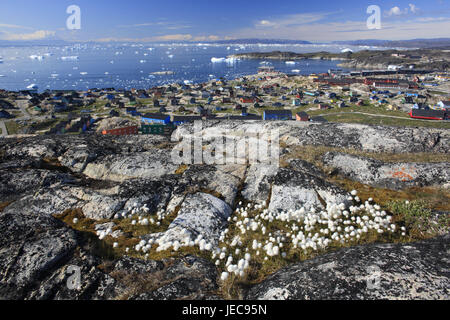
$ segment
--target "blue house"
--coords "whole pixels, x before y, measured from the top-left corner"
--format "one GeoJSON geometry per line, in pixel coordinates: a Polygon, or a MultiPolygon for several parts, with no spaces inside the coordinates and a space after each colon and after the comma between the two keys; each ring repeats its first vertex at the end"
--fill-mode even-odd
{"type": "Polygon", "coordinates": [[[169,115],[153,113],[148,113],[144,115],[143,114],[141,121],[146,124],[162,124],[166,125],[170,123],[170,117],[169,115]]]}
{"type": "Polygon", "coordinates": [[[289,110],[265,110],[263,116],[263,120],[292,120],[292,112],[289,110]]]}

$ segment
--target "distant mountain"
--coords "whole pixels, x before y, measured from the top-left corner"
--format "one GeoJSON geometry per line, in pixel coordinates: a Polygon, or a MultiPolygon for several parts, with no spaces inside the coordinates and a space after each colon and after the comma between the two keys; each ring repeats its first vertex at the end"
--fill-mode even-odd
{"type": "Polygon", "coordinates": [[[23,41],[18,41],[0,40],[0,46],[3,47],[9,47],[13,46],[17,47],[24,46],[56,46],[68,45],[72,44],[63,40],[43,40],[23,41]]]}
{"type": "Polygon", "coordinates": [[[259,39],[253,38],[251,39],[243,39],[225,40],[221,40],[215,41],[212,43],[221,44],[313,44],[309,41],[297,40],[275,39],[259,39]]]}
{"type": "Polygon", "coordinates": [[[415,48],[431,48],[446,47],[450,46],[450,38],[437,38],[433,39],[424,39],[402,40],[378,40],[372,39],[349,41],[335,41],[332,43],[338,44],[342,44],[360,46],[367,46],[390,47],[415,48]]]}

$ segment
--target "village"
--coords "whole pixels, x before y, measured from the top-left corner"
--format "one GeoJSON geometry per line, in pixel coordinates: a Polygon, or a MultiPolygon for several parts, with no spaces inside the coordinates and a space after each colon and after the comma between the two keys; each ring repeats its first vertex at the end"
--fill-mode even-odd
{"type": "Polygon", "coordinates": [[[18,134],[74,134],[91,133],[121,135],[136,134],[157,134],[168,135],[178,126],[198,120],[230,120],[237,121],[252,120],[269,121],[273,120],[284,121],[342,122],[402,126],[449,128],[450,90],[450,74],[410,69],[391,68],[387,70],[345,72],[339,69],[332,69],[323,74],[298,75],[281,73],[266,64],[258,69],[256,74],[232,80],[218,79],[198,84],[174,84],[142,90],[136,89],[127,90],[110,88],[75,91],[47,90],[41,93],[31,90],[15,92],[0,90],[0,127],[2,136],[18,134]]]}

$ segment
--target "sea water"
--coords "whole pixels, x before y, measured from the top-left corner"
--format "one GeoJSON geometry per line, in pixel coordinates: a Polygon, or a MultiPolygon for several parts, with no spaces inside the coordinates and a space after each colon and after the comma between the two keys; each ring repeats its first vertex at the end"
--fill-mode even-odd
{"type": "MultiPolygon", "coordinates": [[[[134,88],[145,89],[171,83],[199,83],[218,78],[232,79],[247,75],[255,74],[261,65],[273,65],[276,70],[287,73],[305,74],[326,72],[332,68],[336,68],[340,61],[312,60],[303,60],[288,64],[283,61],[241,60],[225,59],[228,55],[250,52],[290,51],[300,53],[325,51],[340,52],[345,47],[340,45],[230,45],[194,44],[147,44],[125,43],[115,44],[92,43],[61,46],[28,46],[0,47],[0,56],[4,59],[0,66],[0,89],[13,90],[23,90],[32,84],[36,84],[41,92],[47,89],[80,90],[110,87],[128,89],[134,88]]],[[[366,49],[365,47],[344,46],[355,51],[366,49]]]]}

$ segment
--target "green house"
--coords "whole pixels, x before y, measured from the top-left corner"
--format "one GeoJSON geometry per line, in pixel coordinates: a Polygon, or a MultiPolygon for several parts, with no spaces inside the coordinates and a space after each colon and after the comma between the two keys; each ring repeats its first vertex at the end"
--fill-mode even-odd
{"type": "Polygon", "coordinates": [[[149,135],[147,134],[154,135],[170,135],[173,131],[175,129],[173,125],[160,125],[162,124],[145,125],[143,124],[140,131],[144,134],[149,135]]]}

